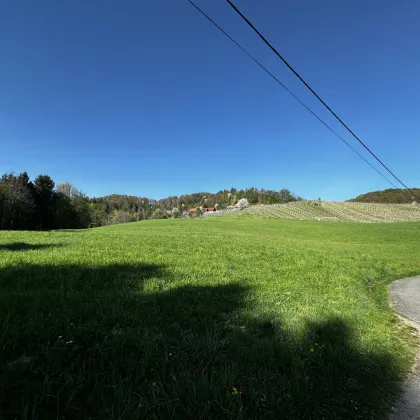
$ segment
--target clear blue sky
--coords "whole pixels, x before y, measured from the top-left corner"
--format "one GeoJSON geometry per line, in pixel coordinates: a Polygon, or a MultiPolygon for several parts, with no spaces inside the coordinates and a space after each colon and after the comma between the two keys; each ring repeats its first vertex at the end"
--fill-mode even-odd
{"type": "MultiPolygon", "coordinates": [[[[303,197],[342,200],[372,190],[388,188],[388,184],[309,114],[210,24],[185,0],[81,1],[5,0],[0,15],[0,172],[26,170],[31,177],[46,173],[56,181],[69,181],[92,197],[113,193],[140,195],[157,198],[184,193],[256,186],[271,189],[288,188],[303,197]]],[[[420,187],[419,157],[420,153],[420,2],[416,0],[357,0],[349,2],[300,0],[235,0],[238,6],[349,125],[408,185],[420,187]]],[[[316,102],[228,6],[224,0],[197,0],[198,4],[346,138],[353,141],[316,102]]]]}

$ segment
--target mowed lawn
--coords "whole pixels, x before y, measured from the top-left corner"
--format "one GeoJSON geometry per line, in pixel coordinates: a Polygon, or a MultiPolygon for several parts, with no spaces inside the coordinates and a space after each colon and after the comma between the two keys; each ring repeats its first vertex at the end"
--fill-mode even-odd
{"type": "Polygon", "coordinates": [[[0,232],[0,419],[366,419],[383,418],[413,363],[416,345],[412,332],[399,321],[388,307],[387,286],[392,280],[420,273],[420,223],[369,224],[281,221],[242,217],[149,221],[82,231],[32,232],[0,232]]]}

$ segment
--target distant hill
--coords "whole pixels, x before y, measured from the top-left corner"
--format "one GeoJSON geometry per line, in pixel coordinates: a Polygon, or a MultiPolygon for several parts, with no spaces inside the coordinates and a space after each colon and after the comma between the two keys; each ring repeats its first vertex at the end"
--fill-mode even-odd
{"type": "Polygon", "coordinates": [[[169,197],[157,200],[142,197],[114,194],[103,197],[89,198],[93,216],[92,226],[99,226],[109,224],[117,217],[118,223],[125,221],[177,217],[190,208],[203,207],[217,208],[219,210],[225,209],[231,205],[236,203],[242,198],[246,198],[251,205],[260,204],[271,204],[286,203],[303,200],[286,189],[276,190],[270,190],[254,188],[242,189],[231,188],[220,191],[216,193],[202,192],[169,197]]]}
{"type": "MultiPolygon", "coordinates": [[[[365,194],[360,195],[355,198],[347,201],[354,202],[377,203],[388,203],[401,204],[412,203],[415,199],[407,190],[393,189],[386,189],[386,190],[370,192],[365,194]]],[[[420,196],[420,188],[412,188],[411,190],[418,196],[420,196]]]]}

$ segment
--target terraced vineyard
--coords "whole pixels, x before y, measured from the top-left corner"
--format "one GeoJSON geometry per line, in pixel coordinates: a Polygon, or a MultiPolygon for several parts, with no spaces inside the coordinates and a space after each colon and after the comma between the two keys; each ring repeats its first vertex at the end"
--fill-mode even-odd
{"type": "MultiPolygon", "coordinates": [[[[345,202],[328,202],[306,201],[283,204],[263,205],[252,206],[247,209],[247,213],[252,215],[269,218],[304,220],[319,220],[365,222],[397,222],[420,221],[420,205],[404,204],[388,204],[345,202]]],[[[214,215],[235,215],[244,214],[243,212],[228,210],[214,213],[214,215]]]]}

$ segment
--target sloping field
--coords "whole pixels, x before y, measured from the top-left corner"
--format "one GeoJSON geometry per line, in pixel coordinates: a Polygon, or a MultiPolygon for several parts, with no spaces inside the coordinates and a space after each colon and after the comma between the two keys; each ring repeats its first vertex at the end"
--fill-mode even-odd
{"type": "Polygon", "coordinates": [[[367,222],[397,222],[420,221],[420,205],[404,204],[384,204],[368,203],[346,202],[311,202],[304,201],[285,204],[262,205],[252,206],[248,209],[249,214],[270,218],[304,220],[319,220],[342,221],[367,222]]]}
{"type": "MultiPolygon", "coordinates": [[[[87,419],[127,420],[138,419],[236,419],[383,419],[413,362],[416,342],[408,328],[389,309],[386,286],[393,280],[420,273],[420,223],[373,224],[272,220],[255,217],[227,217],[147,221],[81,231],[30,232],[0,232],[0,420],[87,419]]],[[[293,213],[299,207],[307,218],[334,214],[335,207],[269,206],[293,213]]]]}

